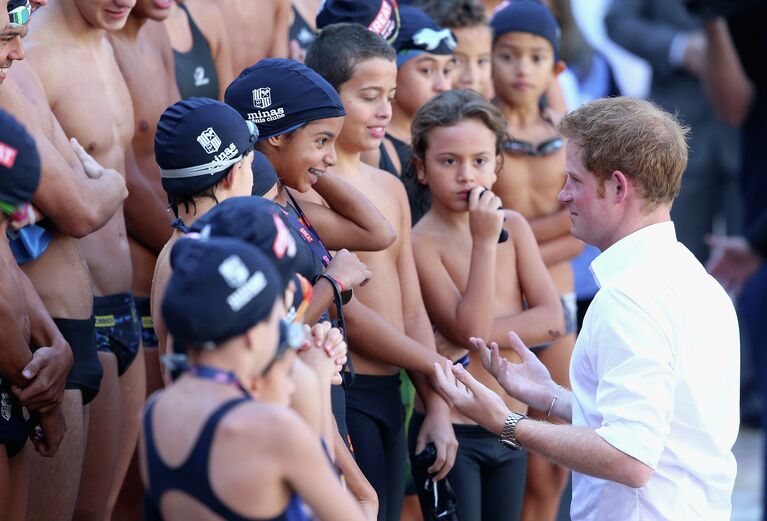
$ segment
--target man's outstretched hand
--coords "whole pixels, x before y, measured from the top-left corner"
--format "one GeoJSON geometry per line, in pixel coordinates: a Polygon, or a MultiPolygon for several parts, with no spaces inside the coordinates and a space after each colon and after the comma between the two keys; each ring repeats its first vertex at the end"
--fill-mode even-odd
{"type": "Polygon", "coordinates": [[[441,393],[449,399],[450,403],[463,414],[489,431],[499,435],[503,429],[505,420],[510,412],[501,398],[492,391],[476,380],[460,364],[454,365],[448,359],[443,366],[435,362],[434,366],[437,382],[441,393]]]}
{"type": "Polygon", "coordinates": [[[553,395],[558,389],[557,384],[553,381],[547,368],[529,348],[524,344],[516,333],[512,331],[508,334],[511,347],[521,360],[518,364],[500,356],[498,346],[494,341],[488,347],[482,339],[471,337],[470,341],[485,368],[499,383],[509,395],[536,409],[545,411],[549,408],[553,395]]]}

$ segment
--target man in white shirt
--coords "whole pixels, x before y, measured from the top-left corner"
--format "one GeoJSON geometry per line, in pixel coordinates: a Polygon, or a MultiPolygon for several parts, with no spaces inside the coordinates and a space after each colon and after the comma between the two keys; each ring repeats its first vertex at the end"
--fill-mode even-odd
{"type": "Polygon", "coordinates": [[[571,393],[561,388],[513,332],[509,334],[522,363],[513,363],[499,357],[497,346],[472,339],[483,363],[510,395],[573,425],[558,425],[532,420],[508,410],[501,399],[472,378],[460,365],[436,368],[442,391],[461,412],[498,435],[502,443],[513,449],[524,447],[573,469],[572,520],[729,520],[736,465],[731,451],[739,428],[739,340],[736,314],[727,294],[677,238],[669,214],[687,162],[686,130],[672,116],[646,101],[623,97],[597,100],[566,115],[559,126],[567,141],[567,181],[558,199],[570,208],[573,235],[603,251],[590,265],[600,288],[587,313],[570,364],[571,393]]]}

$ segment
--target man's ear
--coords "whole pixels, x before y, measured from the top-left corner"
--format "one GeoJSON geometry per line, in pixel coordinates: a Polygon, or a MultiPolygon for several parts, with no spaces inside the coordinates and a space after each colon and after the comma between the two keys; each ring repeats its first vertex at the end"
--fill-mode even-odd
{"type": "Polygon", "coordinates": [[[628,195],[628,192],[631,188],[630,181],[624,173],[618,170],[612,172],[610,189],[612,193],[610,195],[615,198],[615,202],[619,204],[623,203],[628,195]]]}
{"type": "Polygon", "coordinates": [[[553,70],[554,72],[555,77],[562,73],[567,67],[565,62],[562,60],[558,60],[560,61],[555,62],[553,70]]]}
{"type": "Polygon", "coordinates": [[[415,166],[417,179],[419,183],[428,186],[428,181],[426,177],[424,163],[421,158],[414,155],[412,157],[413,165],[415,166]]]}

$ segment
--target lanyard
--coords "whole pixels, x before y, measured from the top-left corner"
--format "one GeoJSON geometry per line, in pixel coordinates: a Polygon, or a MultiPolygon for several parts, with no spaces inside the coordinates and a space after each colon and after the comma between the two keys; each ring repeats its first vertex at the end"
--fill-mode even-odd
{"type": "MultiPolygon", "coordinates": [[[[282,212],[285,214],[291,227],[295,229],[317,257],[321,260],[323,265],[326,269],[332,259],[331,254],[322,242],[319,236],[302,210],[290,192],[285,189],[290,201],[289,205],[294,209],[295,214],[281,207],[282,212]]],[[[345,321],[343,314],[343,310],[344,296],[336,282],[330,277],[322,273],[318,278],[325,277],[330,282],[334,292],[334,299],[337,315],[337,321],[331,321],[332,325],[340,330],[346,341],[345,321]]],[[[345,386],[351,384],[355,376],[355,372],[350,357],[346,365],[349,370],[349,378],[346,377],[346,370],[343,374],[345,386]]],[[[347,291],[351,294],[351,289],[347,291]]]]}
{"type": "Polygon", "coordinates": [[[187,373],[192,376],[213,381],[217,383],[228,385],[233,385],[242,391],[245,395],[250,396],[250,394],[241,383],[237,377],[233,372],[205,365],[193,365],[188,368],[187,373]]]}
{"type": "Polygon", "coordinates": [[[292,195],[286,189],[286,193],[290,199],[290,203],[296,214],[284,209],[282,210],[285,214],[290,224],[301,236],[313,252],[321,261],[324,267],[328,266],[332,259],[331,254],[322,242],[318,234],[292,195]]]}

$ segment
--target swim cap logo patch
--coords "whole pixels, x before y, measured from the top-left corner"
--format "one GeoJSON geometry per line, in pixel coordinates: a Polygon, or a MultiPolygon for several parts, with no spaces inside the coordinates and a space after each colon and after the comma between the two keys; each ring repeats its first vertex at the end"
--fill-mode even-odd
{"type": "Polygon", "coordinates": [[[267,108],[272,104],[271,91],[270,87],[266,87],[264,88],[257,88],[252,91],[253,99],[253,104],[256,108],[263,109],[267,108]]]}
{"type": "Polygon", "coordinates": [[[15,160],[19,151],[14,147],[8,145],[0,141],[0,165],[10,169],[15,164],[15,160]]]}
{"type": "Polygon", "coordinates": [[[231,255],[220,264],[218,270],[221,275],[229,286],[233,288],[238,288],[244,284],[250,275],[250,273],[247,267],[239,256],[235,255],[231,255]]]}
{"type": "Polygon", "coordinates": [[[196,139],[208,154],[214,154],[219,150],[222,143],[221,140],[216,133],[211,127],[207,127],[196,139]]]}
{"type": "Polygon", "coordinates": [[[440,32],[430,28],[423,28],[414,35],[412,40],[414,44],[428,51],[431,51],[437,49],[443,41],[451,51],[458,44],[449,29],[442,29],[440,32]]]}

